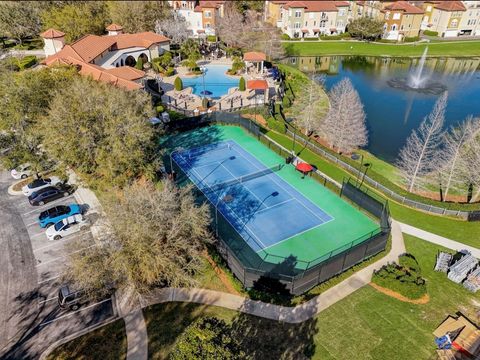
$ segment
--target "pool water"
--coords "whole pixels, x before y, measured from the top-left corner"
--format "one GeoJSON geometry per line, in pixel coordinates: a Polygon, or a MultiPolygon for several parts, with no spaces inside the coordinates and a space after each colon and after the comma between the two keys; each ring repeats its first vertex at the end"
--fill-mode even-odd
{"type": "Polygon", "coordinates": [[[203,81],[203,76],[192,77],[186,78],[182,78],[184,88],[188,87],[192,87],[194,95],[203,96],[201,93],[204,89],[211,92],[213,94],[206,95],[207,97],[217,99],[227,94],[229,89],[234,87],[238,87],[239,83],[239,78],[235,78],[225,74],[230,67],[226,65],[207,65],[203,81]]]}

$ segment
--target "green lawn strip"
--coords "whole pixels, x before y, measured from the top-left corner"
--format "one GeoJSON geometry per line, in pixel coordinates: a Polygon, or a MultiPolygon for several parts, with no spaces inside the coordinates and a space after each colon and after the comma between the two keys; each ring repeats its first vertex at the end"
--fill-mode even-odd
{"type": "Polygon", "coordinates": [[[127,341],[124,320],[120,319],[97,329],[57,347],[47,358],[49,360],[65,360],[69,359],[86,360],[94,359],[113,360],[126,359],[127,349],[127,341]]]}
{"type": "Polygon", "coordinates": [[[222,282],[212,266],[206,259],[202,259],[204,264],[203,268],[201,272],[195,274],[195,279],[198,283],[199,287],[217,291],[228,292],[228,290],[222,282]]]}
{"type": "Polygon", "coordinates": [[[264,319],[213,306],[179,303],[157,304],[144,310],[149,338],[149,357],[153,359],[166,359],[176,340],[188,325],[201,316],[215,316],[233,325],[233,330],[247,353],[254,358],[301,358],[301,354],[317,359],[406,359],[429,360],[434,353],[435,348],[432,332],[446,316],[460,310],[472,320],[476,319],[474,301],[480,301],[480,295],[474,295],[460,285],[449,281],[445,274],[433,271],[436,253],[443,248],[407,235],[405,241],[407,251],[416,257],[427,284],[427,290],[431,300],[427,304],[418,305],[402,302],[383,294],[368,286],[364,287],[326,309],[313,319],[301,324],[287,324],[264,319]]]}
{"type": "Polygon", "coordinates": [[[373,43],[350,41],[323,41],[321,42],[284,42],[283,44],[288,55],[293,56],[309,56],[332,55],[353,55],[376,56],[392,56],[405,57],[412,56],[417,57],[421,56],[426,46],[428,46],[428,56],[452,56],[457,57],[480,56],[480,41],[458,42],[442,42],[426,44],[389,44],[373,43]]]}
{"type": "MultiPolygon", "coordinates": [[[[393,217],[397,220],[436,234],[476,247],[480,247],[480,222],[468,222],[447,217],[432,215],[401,205],[393,200],[389,199],[390,210],[393,217]]],[[[316,166],[319,170],[340,183],[345,178],[352,177],[352,175],[308,149],[304,149],[300,156],[306,161],[316,166]]],[[[266,135],[287,148],[292,148],[293,141],[286,136],[274,132],[270,132],[266,135]]],[[[386,198],[383,194],[376,192],[380,197],[386,198]]],[[[299,149],[301,145],[297,142],[296,148],[299,149]]]]}

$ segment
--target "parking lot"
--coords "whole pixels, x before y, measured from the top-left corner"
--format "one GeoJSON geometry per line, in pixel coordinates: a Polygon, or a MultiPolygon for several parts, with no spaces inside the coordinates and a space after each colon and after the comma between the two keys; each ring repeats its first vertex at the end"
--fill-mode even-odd
{"type": "MultiPolygon", "coordinates": [[[[39,342],[46,341],[45,347],[57,339],[104,321],[114,316],[112,302],[110,298],[92,302],[86,302],[77,310],[61,309],[58,304],[58,291],[63,282],[62,277],[62,272],[70,254],[96,245],[89,228],[77,232],[57,240],[47,240],[46,229],[42,229],[38,223],[40,213],[54,206],[76,204],[75,194],[53,201],[42,206],[34,206],[30,205],[26,196],[22,195],[11,196],[6,193],[3,187],[1,197],[7,197],[9,208],[23,223],[23,229],[19,229],[20,221],[16,221],[14,228],[22,233],[26,231],[30,240],[31,250],[33,256],[34,271],[30,272],[31,276],[36,278],[36,288],[29,291],[35,296],[30,296],[28,306],[35,306],[37,311],[30,310],[35,313],[35,324],[29,322],[29,330],[37,334],[38,339],[44,339],[39,342]],[[71,244],[79,242],[74,249],[71,244]]],[[[89,218],[88,204],[78,204],[87,209],[85,215],[89,218]]],[[[14,356],[25,356],[21,351],[14,356]]],[[[13,305],[26,306],[25,302],[13,305]]],[[[14,239],[16,234],[11,234],[14,239]]],[[[35,280],[29,283],[35,284],[35,280]]]]}

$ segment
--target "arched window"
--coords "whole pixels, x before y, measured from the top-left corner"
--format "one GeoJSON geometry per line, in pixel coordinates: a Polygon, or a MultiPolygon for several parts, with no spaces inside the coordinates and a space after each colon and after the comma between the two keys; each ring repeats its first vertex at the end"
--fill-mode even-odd
{"type": "Polygon", "coordinates": [[[125,59],[125,65],[127,66],[134,67],[136,65],[136,61],[134,57],[130,55],[125,59]]]}
{"type": "Polygon", "coordinates": [[[391,26],[391,30],[394,31],[398,30],[397,29],[397,25],[395,24],[394,24],[391,26]]]}

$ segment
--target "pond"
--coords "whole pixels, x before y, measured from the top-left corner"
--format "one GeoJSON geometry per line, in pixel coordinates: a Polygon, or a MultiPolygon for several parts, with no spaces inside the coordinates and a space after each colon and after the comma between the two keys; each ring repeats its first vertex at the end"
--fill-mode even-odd
{"type": "MultiPolygon", "coordinates": [[[[325,85],[328,90],[337,82],[344,77],[349,77],[359,93],[367,115],[367,122],[369,133],[369,144],[366,149],[376,156],[392,163],[396,159],[400,150],[413,129],[417,128],[423,119],[431,110],[439,95],[404,90],[392,87],[389,83],[392,79],[401,78],[408,78],[409,74],[415,71],[420,59],[371,57],[312,56],[286,58],[283,62],[310,74],[317,73],[326,73],[325,85]]],[[[480,116],[480,58],[427,58],[423,74],[432,81],[444,85],[450,94],[446,114],[445,128],[459,124],[469,115],[480,116]]]]}
{"type": "Polygon", "coordinates": [[[234,87],[238,87],[239,83],[239,79],[238,78],[227,75],[226,72],[230,67],[226,65],[205,65],[205,76],[188,77],[183,77],[182,79],[184,87],[192,87],[192,93],[199,96],[203,96],[203,90],[207,91],[207,97],[217,99],[227,94],[229,89],[234,87]]]}

